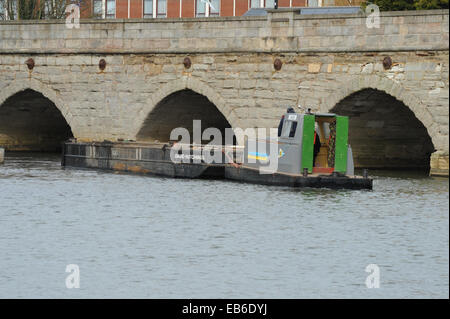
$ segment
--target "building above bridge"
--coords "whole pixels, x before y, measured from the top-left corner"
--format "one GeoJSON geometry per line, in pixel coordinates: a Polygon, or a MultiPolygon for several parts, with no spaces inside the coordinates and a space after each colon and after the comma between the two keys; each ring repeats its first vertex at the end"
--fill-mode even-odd
{"type": "MultiPolygon", "coordinates": [[[[106,19],[147,18],[182,18],[205,17],[221,17],[243,16],[248,10],[258,8],[274,8],[275,0],[173,0],[91,0],[82,14],[84,18],[94,17],[106,19]]],[[[278,0],[278,8],[308,7],[347,6],[359,6],[364,0],[278,0]]]]}
{"type": "MultiPolygon", "coordinates": [[[[274,8],[275,0],[80,0],[81,6],[81,17],[86,18],[109,19],[138,19],[143,18],[147,19],[158,18],[183,18],[206,17],[225,17],[242,16],[251,9],[274,8]]],[[[278,8],[284,8],[307,7],[311,8],[330,7],[339,6],[346,7],[351,6],[358,7],[364,0],[278,0],[278,8]]],[[[8,16],[7,12],[0,1],[0,19],[15,19],[13,17],[8,16]]]]}

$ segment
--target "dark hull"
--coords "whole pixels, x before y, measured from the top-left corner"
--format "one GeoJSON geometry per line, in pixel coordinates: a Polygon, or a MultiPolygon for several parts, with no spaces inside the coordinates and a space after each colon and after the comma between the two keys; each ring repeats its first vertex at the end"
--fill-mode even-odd
{"type": "Polygon", "coordinates": [[[62,166],[98,169],[164,176],[175,178],[208,179],[227,179],[242,182],[258,184],[294,187],[329,188],[338,189],[372,189],[372,179],[357,177],[320,175],[310,175],[306,177],[297,175],[279,174],[260,174],[257,169],[234,165],[226,164],[184,163],[173,163],[170,158],[170,150],[160,146],[147,146],[139,144],[95,143],[65,143],[62,162],[62,166]]]}
{"type": "Polygon", "coordinates": [[[188,163],[186,164],[181,163],[175,164],[169,161],[146,161],[124,160],[118,159],[114,160],[105,160],[77,158],[66,156],[64,166],[71,167],[101,169],[153,175],[158,176],[163,176],[175,178],[199,178],[222,179],[225,175],[225,166],[188,163]]]}
{"type": "Polygon", "coordinates": [[[259,171],[251,168],[227,166],[225,169],[225,178],[228,179],[243,182],[256,184],[284,186],[299,188],[305,187],[316,188],[349,189],[372,189],[372,179],[359,177],[338,176],[328,175],[310,175],[306,177],[302,176],[282,174],[277,173],[273,174],[260,174],[259,171]]]}

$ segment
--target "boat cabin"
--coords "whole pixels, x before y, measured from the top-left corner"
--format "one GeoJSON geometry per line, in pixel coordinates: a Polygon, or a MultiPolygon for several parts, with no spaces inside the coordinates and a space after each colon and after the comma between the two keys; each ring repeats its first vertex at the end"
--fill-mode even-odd
{"type": "MultiPolygon", "coordinates": [[[[279,132],[277,152],[278,156],[278,172],[293,174],[303,174],[307,171],[310,174],[331,174],[335,172],[348,175],[354,175],[354,171],[353,158],[351,148],[348,143],[348,133],[349,119],[345,116],[339,116],[335,114],[315,114],[309,113],[305,114],[291,113],[285,113],[283,119],[283,123],[279,132]]],[[[256,141],[258,152],[251,151],[251,143],[256,143],[249,138],[245,143],[244,160],[244,165],[256,168],[266,164],[269,157],[270,144],[275,142],[270,139],[259,139],[256,141]]]]}

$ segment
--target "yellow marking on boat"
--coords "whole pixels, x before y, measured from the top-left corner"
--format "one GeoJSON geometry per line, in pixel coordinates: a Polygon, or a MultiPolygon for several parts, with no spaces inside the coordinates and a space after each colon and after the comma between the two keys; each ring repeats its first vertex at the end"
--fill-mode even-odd
{"type": "Polygon", "coordinates": [[[268,155],[263,153],[262,154],[257,152],[252,152],[248,153],[248,159],[254,159],[258,160],[267,161],[268,159],[268,155]]]}

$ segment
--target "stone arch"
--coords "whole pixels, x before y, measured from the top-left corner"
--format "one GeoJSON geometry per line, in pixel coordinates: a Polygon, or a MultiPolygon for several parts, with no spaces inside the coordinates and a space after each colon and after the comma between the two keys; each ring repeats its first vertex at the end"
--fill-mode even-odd
{"type": "Polygon", "coordinates": [[[423,103],[411,92],[407,90],[399,83],[387,78],[376,75],[359,75],[342,87],[330,94],[324,104],[320,108],[320,112],[329,112],[340,102],[352,94],[365,89],[373,89],[382,91],[400,101],[412,111],[415,116],[425,127],[435,146],[437,145],[437,141],[434,139],[438,136],[439,128],[434,122],[431,114],[423,103]]]}
{"type": "Polygon", "coordinates": [[[77,127],[74,123],[73,116],[70,110],[62,100],[56,90],[53,89],[49,86],[35,79],[30,78],[25,80],[15,80],[7,86],[1,90],[0,95],[0,106],[10,97],[25,90],[29,89],[41,93],[45,97],[55,104],[56,108],[60,111],[62,115],[70,127],[74,136],[77,136],[77,127]]]}
{"type": "Polygon", "coordinates": [[[148,117],[161,101],[165,98],[177,92],[185,90],[189,90],[202,95],[208,99],[213,104],[229,123],[232,128],[240,127],[240,122],[234,111],[230,108],[218,92],[208,85],[201,81],[188,76],[183,77],[163,85],[157,92],[152,95],[148,103],[143,108],[139,110],[136,123],[133,129],[133,135],[135,140],[148,117]]]}
{"type": "Polygon", "coordinates": [[[355,118],[350,124],[351,132],[355,132],[353,136],[349,136],[354,152],[355,165],[360,167],[406,169],[415,168],[429,168],[430,162],[430,155],[436,150],[433,138],[437,136],[437,127],[433,122],[431,115],[425,106],[411,92],[404,89],[400,83],[377,76],[359,76],[335,93],[320,110],[324,112],[335,112],[355,118]]]}
{"type": "Polygon", "coordinates": [[[61,143],[69,138],[73,137],[74,133],[70,124],[68,118],[72,118],[55,91],[35,80],[25,80],[21,82],[16,80],[10,84],[0,92],[0,143],[9,151],[32,151],[55,152],[60,151],[61,143]]]}

